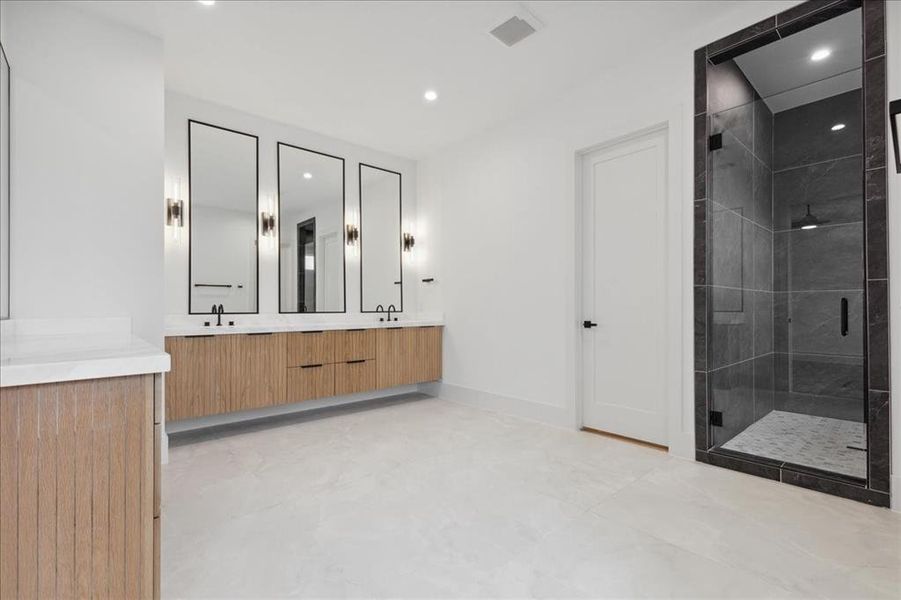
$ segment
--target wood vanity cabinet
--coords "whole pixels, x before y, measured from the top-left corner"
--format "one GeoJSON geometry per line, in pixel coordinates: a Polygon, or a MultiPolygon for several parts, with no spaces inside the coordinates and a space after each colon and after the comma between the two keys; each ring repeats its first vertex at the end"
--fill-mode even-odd
{"type": "Polygon", "coordinates": [[[67,598],[74,597],[144,598],[159,597],[159,442],[155,390],[159,385],[153,374],[0,388],[0,598],[67,598]]]}
{"type": "Polygon", "coordinates": [[[166,419],[171,421],[355,393],[438,380],[441,376],[441,326],[337,330],[266,334],[231,334],[200,336],[166,337],[166,349],[171,355],[172,369],[166,379],[166,419]]]}

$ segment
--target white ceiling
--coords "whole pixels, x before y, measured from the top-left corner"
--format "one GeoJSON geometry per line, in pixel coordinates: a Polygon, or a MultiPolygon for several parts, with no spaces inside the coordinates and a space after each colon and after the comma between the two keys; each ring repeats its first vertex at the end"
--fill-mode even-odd
{"type": "Polygon", "coordinates": [[[861,87],[862,44],[861,33],[861,8],[737,57],[735,61],[772,111],[775,113],[861,87]],[[817,62],[810,60],[811,53],[824,47],[832,51],[829,57],[817,62]]]}
{"type": "MultiPolygon", "coordinates": [[[[711,2],[571,2],[276,2],[220,1],[210,8],[191,0],[179,2],[108,1],[75,3],[81,8],[163,38],[167,88],[402,156],[418,158],[549,100],[619,62],[652,39],[656,46],[711,16],[711,2]],[[544,24],[538,32],[510,49],[486,33],[524,6],[544,24]],[[439,102],[427,106],[421,98],[426,88],[437,89],[439,102]]],[[[717,7],[718,15],[731,8],[727,2],[717,7]]]]}

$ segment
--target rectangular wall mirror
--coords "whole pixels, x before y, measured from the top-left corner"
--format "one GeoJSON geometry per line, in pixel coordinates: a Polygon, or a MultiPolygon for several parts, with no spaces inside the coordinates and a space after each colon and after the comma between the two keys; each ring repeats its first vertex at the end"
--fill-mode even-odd
{"type": "Polygon", "coordinates": [[[403,310],[402,251],[402,238],[401,223],[402,215],[401,174],[396,172],[360,163],[359,171],[361,271],[361,312],[376,312],[380,306],[387,310],[392,304],[397,311],[403,310]]]}
{"type": "Polygon", "coordinates": [[[11,90],[10,81],[10,67],[3,47],[0,44],[0,319],[8,319],[10,303],[10,197],[11,193],[10,176],[10,125],[11,121],[10,110],[11,90]]]}
{"type": "Polygon", "coordinates": [[[277,148],[279,219],[279,293],[281,313],[345,313],[346,296],[345,285],[344,220],[345,211],[344,159],[279,142],[277,148]]]}
{"type": "Polygon", "coordinates": [[[190,214],[189,314],[211,313],[212,307],[222,304],[225,313],[258,313],[258,138],[252,135],[192,120],[189,124],[189,186],[190,214]]]}

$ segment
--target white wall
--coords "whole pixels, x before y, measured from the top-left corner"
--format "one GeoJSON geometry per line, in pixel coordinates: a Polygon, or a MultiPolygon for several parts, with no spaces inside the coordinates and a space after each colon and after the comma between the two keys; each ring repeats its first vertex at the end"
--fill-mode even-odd
{"type": "Polygon", "coordinates": [[[646,55],[632,57],[623,68],[594,78],[581,87],[565,92],[559,101],[427,158],[420,166],[419,225],[431,231],[425,249],[439,284],[420,297],[423,308],[442,308],[446,318],[444,378],[439,393],[567,427],[578,425],[577,350],[582,316],[576,291],[579,226],[575,203],[577,153],[592,146],[663,122],[669,125],[669,248],[669,331],[670,447],[675,454],[693,456],[693,333],[691,291],[693,53],[696,48],[789,7],[797,2],[749,2],[732,4],[728,16],[706,21],[661,52],[652,46],[646,55]]]}
{"type": "Polygon", "coordinates": [[[11,318],[131,316],[134,333],[162,347],[163,327],[163,207],[163,61],[161,41],[68,7],[61,3],[3,1],[4,41],[13,70],[12,231],[11,318]]]}
{"type": "MultiPolygon", "coordinates": [[[[404,218],[416,221],[416,163],[411,160],[364,147],[295,127],[173,92],[167,92],[165,101],[166,127],[166,148],[165,169],[167,182],[180,177],[185,197],[187,188],[187,119],[194,119],[259,136],[260,197],[264,209],[271,198],[272,208],[276,209],[276,142],[282,142],[345,158],[346,179],[345,196],[347,211],[358,211],[358,163],[363,162],[403,173],[404,218]]],[[[165,312],[175,320],[187,313],[187,277],[188,241],[186,220],[184,231],[177,242],[167,233],[165,270],[166,288],[165,312]]],[[[260,317],[241,316],[236,320],[239,324],[278,313],[278,246],[263,239],[260,250],[260,317]]],[[[347,259],[347,318],[359,313],[359,259],[349,252],[347,259]]],[[[405,312],[416,312],[416,301],[420,278],[417,264],[412,260],[405,265],[404,276],[405,312]]],[[[311,322],[340,320],[340,315],[284,315],[290,321],[311,322]]],[[[204,318],[197,316],[191,319],[199,323],[204,318]]]]}
{"type": "MultiPolygon", "coordinates": [[[[894,156],[890,146],[887,158],[888,188],[889,246],[890,257],[890,318],[891,330],[890,334],[892,387],[893,387],[892,408],[893,425],[892,430],[892,464],[893,476],[891,484],[893,503],[893,509],[901,511],[901,384],[901,302],[901,209],[897,206],[901,198],[901,174],[897,174],[892,166],[894,162],[894,156]]],[[[901,100],[901,2],[888,1],[886,19],[887,31],[887,96],[889,100],[901,100]]],[[[887,139],[891,146],[891,134],[889,130],[887,139]]]]}

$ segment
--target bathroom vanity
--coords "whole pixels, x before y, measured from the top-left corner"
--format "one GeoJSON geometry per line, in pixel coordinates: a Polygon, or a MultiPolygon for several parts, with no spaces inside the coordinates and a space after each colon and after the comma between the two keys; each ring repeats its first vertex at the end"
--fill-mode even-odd
{"type": "Polygon", "coordinates": [[[166,350],[172,358],[172,371],[166,378],[166,421],[172,421],[261,408],[433,381],[441,378],[442,325],[409,324],[390,326],[383,324],[337,328],[292,327],[288,326],[242,330],[208,328],[197,333],[166,336],[166,350]]]}
{"type": "Polygon", "coordinates": [[[80,597],[144,598],[159,597],[160,500],[160,445],[162,410],[161,374],[169,369],[168,355],[128,333],[71,332],[67,334],[16,334],[10,326],[3,334],[0,367],[0,589],[0,597],[80,597]]]}

